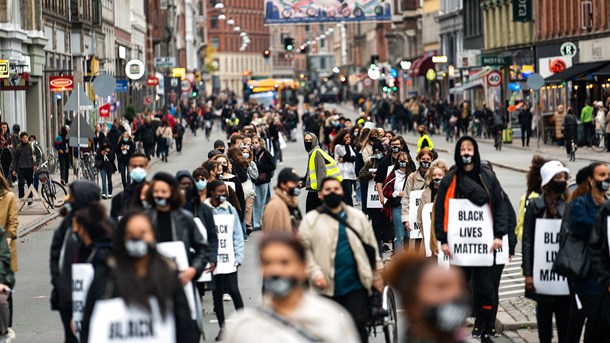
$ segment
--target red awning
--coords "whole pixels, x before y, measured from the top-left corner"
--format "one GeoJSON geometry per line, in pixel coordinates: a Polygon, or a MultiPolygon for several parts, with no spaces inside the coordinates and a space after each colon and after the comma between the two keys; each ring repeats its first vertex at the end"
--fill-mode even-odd
{"type": "Polygon", "coordinates": [[[432,61],[432,56],[424,56],[414,61],[411,67],[410,72],[410,76],[413,77],[425,76],[427,71],[432,68],[433,70],[434,68],[434,64],[432,61]]]}

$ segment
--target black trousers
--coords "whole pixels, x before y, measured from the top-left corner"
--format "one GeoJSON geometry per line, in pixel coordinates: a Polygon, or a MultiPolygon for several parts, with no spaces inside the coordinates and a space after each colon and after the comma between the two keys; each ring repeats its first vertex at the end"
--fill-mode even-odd
{"type": "Polygon", "coordinates": [[[58,156],[60,171],[60,179],[64,181],[66,183],[68,183],[69,179],[70,159],[70,154],[64,154],[59,154],[58,156]]]}
{"type": "Polygon", "coordinates": [[[559,343],[568,343],[568,323],[570,304],[570,296],[537,295],[537,301],[536,314],[538,326],[538,335],[541,343],[551,343],[553,336],[553,325],[552,327],[553,313],[555,316],[558,339],[559,343]]]}
{"type": "Polygon", "coordinates": [[[591,142],[591,138],[594,136],[595,132],[595,125],[592,121],[587,123],[583,123],[584,137],[585,141],[585,145],[590,146],[591,142]]]}
{"type": "Polygon", "coordinates": [[[496,273],[494,273],[494,266],[488,267],[464,267],[463,269],[470,286],[472,294],[473,308],[475,316],[475,327],[479,327],[482,333],[487,332],[492,328],[494,300],[497,296],[498,289],[495,286],[496,273]]]}
{"type": "Polygon", "coordinates": [[[183,144],[183,137],[181,136],[175,138],[176,148],[177,152],[181,152],[183,144]]]}
{"type": "Polygon", "coordinates": [[[308,191],[306,201],[306,212],[313,210],[322,205],[322,200],[319,199],[317,191],[308,191]]]}
{"type": "Polygon", "coordinates": [[[495,323],[497,315],[499,304],[499,290],[502,273],[505,265],[500,264],[495,264],[491,267],[493,268],[494,282],[494,289],[496,290],[493,295],[494,295],[493,302],[492,306],[493,306],[492,310],[491,321],[490,323],[491,327],[495,327],[495,323]]]}
{"type": "Polygon", "coordinates": [[[76,338],[71,329],[72,312],[72,308],[68,310],[62,309],[58,312],[60,312],[61,319],[64,330],[64,335],[65,337],[64,342],[67,343],[79,343],[78,339],[76,338]]]}
{"type": "Polygon", "coordinates": [[[362,208],[362,212],[368,215],[369,209],[368,211],[367,204],[368,182],[362,181],[361,181],[357,181],[355,182],[360,182],[361,204],[362,208]]]}
{"type": "Polygon", "coordinates": [[[577,304],[575,300],[575,295],[571,288],[570,299],[570,311],[569,317],[570,319],[567,326],[568,328],[568,343],[579,343],[586,317],[583,309],[578,309],[577,304]]]}
{"type": "Polygon", "coordinates": [[[527,126],[521,126],[522,138],[522,146],[529,146],[529,144],[531,133],[531,125],[527,126]]]}
{"type": "Polygon", "coordinates": [[[607,152],[610,152],[610,133],[606,133],[606,137],[605,142],[607,150],[607,152]]]}
{"type": "MultiPolygon", "coordinates": [[[[18,173],[18,181],[19,197],[20,199],[24,197],[25,195],[25,186],[27,182],[27,187],[31,186],[33,182],[33,175],[34,173],[33,168],[19,168],[18,173]]],[[[32,194],[30,194],[29,198],[33,198],[32,194]]]]}
{"type": "Polygon", "coordinates": [[[363,343],[368,343],[368,332],[366,326],[366,324],[369,318],[369,301],[367,289],[362,288],[362,289],[351,292],[345,295],[332,297],[332,299],[338,303],[348,311],[352,317],[354,321],[362,342],[363,343]]]}
{"type": "Polygon", "coordinates": [[[604,290],[606,294],[581,294],[579,295],[587,321],[586,321],[584,337],[584,343],[607,342],[610,340],[610,313],[610,295],[604,290]]]}
{"type": "Polygon", "coordinates": [[[353,191],[353,180],[343,180],[342,183],[341,181],[344,194],[344,200],[343,198],[344,203],[345,203],[350,206],[353,206],[352,189],[353,191]]]}
{"type": "Polygon", "coordinates": [[[215,288],[213,291],[213,299],[214,309],[220,327],[223,328],[225,321],[223,298],[223,293],[228,293],[232,299],[236,310],[242,309],[244,305],[238,286],[238,276],[237,272],[227,274],[218,274],[214,276],[215,288]]]}

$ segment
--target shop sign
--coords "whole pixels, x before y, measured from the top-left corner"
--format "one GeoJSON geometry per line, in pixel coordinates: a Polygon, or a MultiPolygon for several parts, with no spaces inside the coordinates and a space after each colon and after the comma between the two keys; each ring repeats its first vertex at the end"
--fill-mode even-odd
{"type": "Polygon", "coordinates": [[[74,81],[72,75],[67,75],[63,76],[49,76],[49,90],[52,92],[58,92],[69,91],[74,90],[74,81]]]}
{"type": "Polygon", "coordinates": [[[577,53],[578,50],[575,44],[571,42],[566,42],[561,45],[560,50],[562,56],[570,57],[574,57],[577,53]]]}
{"type": "Polygon", "coordinates": [[[173,68],[175,65],[175,58],[173,57],[155,57],[154,62],[154,66],[158,68],[173,68]]]}
{"type": "Polygon", "coordinates": [[[110,117],[111,107],[110,103],[107,103],[99,107],[99,116],[102,117],[110,117]]]}
{"type": "Polygon", "coordinates": [[[551,57],[541,58],[538,60],[539,66],[538,70],[544,79],[545,78],[549,77],[566,69],[572,66],[572,58],[563,56],[557,56],[555,57],[551,57]]]}
{"type": "Polygon", "coordinates": [[[133,59],[128,62],[125,67],[125,72],[127,77],[133,80],[136,80],[141,78],[145,73],[145,67],[143,62],[139,60],[135,59],[133,59]]]}
{"type": "Polygon", "coordinates": [[[149,76],[147,79],[147,86],[151,87],[155,87],[159,85],[159,79],[157,77],[153,76],[149,76]]]}
{"type": "Polygon", "coordinates": [[[9,78],[2,79],[2,83],[0,83],[2,91],[27,91],[29,88],[29,73],[20,73],[16,74],[12,74],[9,78]]]}
{"type": "Polygon", "coordinates": [[[513,0],[513,22],[530,22],[532,19],[532,0],[513,0]]]}
{"type": "Polygon", "coordinates": [[[432,62],[435,63],[440,64],[449,62],[448,61],[448,57],[446,56],[433,56],[432,58],[432,62]]]}
{"type": "Polygon", "coordinates": [[[177,77],[181,79],[181,80],[185,78],[186,74],[186,69],[184,68],[173,68],[172,71],[172,77],[177,77]]]}
{"type": "Polygon", "coordinates": [[[0,60],[0,79],[8,78],[9,77],[10,69],[10,65],[9,60],[0,60]]]}
{"type": "Polygon", "coordinates": [[[511,61],[511,60],[510,56],[485,55],[481,55],[481,65],[484,66],[501,66],[510,65],[511,61]]]}
{"type": "Polygon", "coordinates": [[[128,80],[126,79],[117,79],[116,82],[115,92],[128,92],[128,80]]]}

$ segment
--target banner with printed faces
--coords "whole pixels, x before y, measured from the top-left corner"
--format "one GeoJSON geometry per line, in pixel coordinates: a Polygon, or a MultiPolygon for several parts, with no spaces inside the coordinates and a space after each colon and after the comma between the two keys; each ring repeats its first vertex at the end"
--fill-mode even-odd
{"type": "Polygon", "coordinates": [[[533,273],[533,282],[537,294],[554,295],[569,295],[569,289],[566,277],[557,274],[552,271],[552,267],[559,247],[559,233],[562,219],[537,219],[535,229],[533,273]]]}
{"type": "MultiPolygon", "coordinates": [[[[152,298],[149,300],[151,309],[150,313],[139,307],[135,306],[128,306],[121,297],[112,299],[98,300],[95,304],[90,321],[89,342],[94,343],[176,343],[175,320],[173,311],[169,311],[163,316],[160,311],[160,308],[156,299],[152,298]]],[[[167,309],[171,309],[170,303],[167,309]]]]}
{"type": "Polygon", "coordinates": [[[409,217],[408,219],[410,223],[411,230],[410,235],[410,239],[421,239],[423,238],[421,229],[417,222],[417,214],[420,200],[424,191],[422,190],[418,190],[410,192],[409,207],[409,217]]]}
{"type": "Polygon", "coordinates": [[[76,337],[80,339],[80,335],[84,314],[84,310],[86,302],[87,294],[94,277],[94,267],[89,263],[79,263],[77,264],[72,264],[72,302],[74,326],[76,330],[76,337]]]}
{"type": "Polygon", "coordinates": [[[214,275],[219,274],[229,274],[237,271],[233,242],[234,218],[232,214],[220,214],[214,215],[214,219],[218,238],[218,244],[217,265],[214,271],[214,275]]]}
{"type": "MultiPolygon", "coordinates": [[[[382,208],[383,206],[379,198],[379,195],[377,191],[376,186],[374,179],[371,179],[368,184],[366,204],[367,204],[367,208],[382,208]]],[[[375,173],[378,169],[372,168],[370,170],[371,173],[375,173]]]]}
{"type": "Polygon", "coordinates": [[[449,199],[449,205],[447,239],[452,256],[451,264],[461,266],[492,266],[494,261],[494,255],[491,249],[494,238],[493,231],[493,224],[491,211],[489,205],[477,206],[467,199],[449,199]]]}
{"type": "MultiPolygon", "coordinates": [[[[171,259],[176,263],[177,269],[181,272],[189,268],[188,260],[184,243],[181,241],[174,241],[170,242],[157,243],[156,247],[157,251],[161,254],[171,259]]],[[[192,319],[197,319],[197,308],[194,290],[192,282],[190,282],[184,285],[184,290],[191,312],[192,319]]]]}
{"type": "Polygon", "coordinates": [[[426,256],[428,257],[432,256],[432,253],[430,245],[432,220],[431,220],[434,203],[428,203],[423,206],[422,211],[422,226],[423,226],[422,230],[423,242],[426,256]]]}

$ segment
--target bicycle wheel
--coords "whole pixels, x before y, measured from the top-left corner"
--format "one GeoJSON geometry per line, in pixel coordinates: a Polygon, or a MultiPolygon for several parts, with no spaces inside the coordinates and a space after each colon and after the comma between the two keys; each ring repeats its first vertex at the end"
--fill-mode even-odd
{"type": "Polygon", "coordinates": [[[397,317],[396,304],[394,294],[392,290],[389,286],[386,286],[384,290],[383,303],[384,308],[388,311],[388,316],[384,320],[384,325],[383,330],[386,343],[397,343],[398,341],[397,317]]]}
{"type": "Polygon", "coordinates": [[[605,135],[600,133],[596,133],[591,139],[590,141],[591,147],[594,151],[598,152],[602,152],[606,150],[605,143],[605,135]]]}
{"type": "Polygon", "coordinates": [[[55,208],[55,195],[49,188],[49,186],[47,182],[46,182],[41,185],[41,196],[50,208],[55,208]]]}
{"type": "Polygon", "coordinates": [[[54,207],[62,207],[65,203],[66,198],[68,194],[68,193],[65,187],[60,183],[56,181],[52,181],[52,187],[54,190],[54,207]]]}

